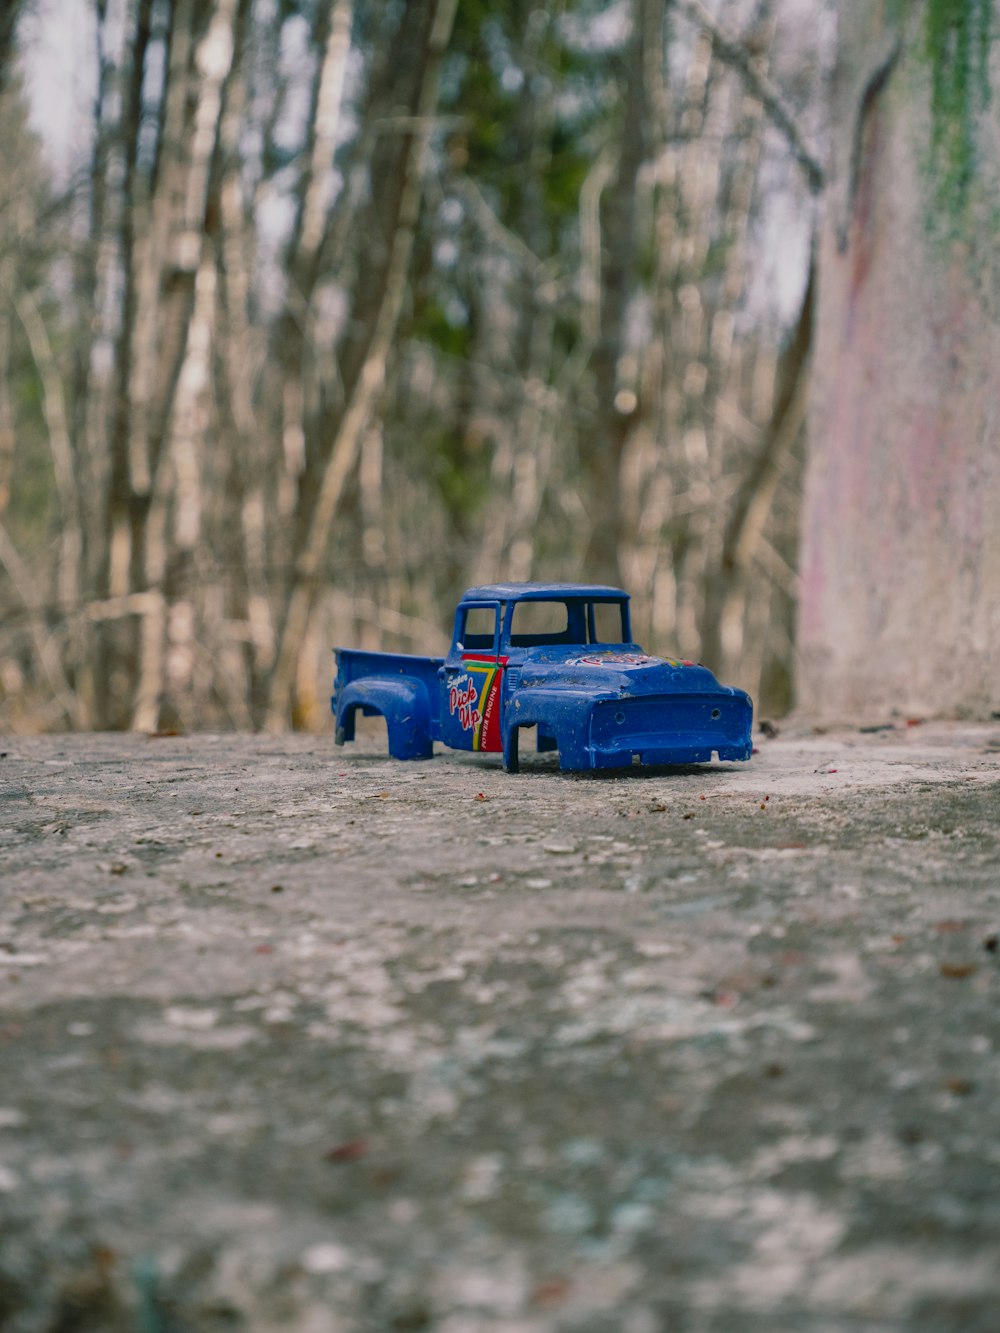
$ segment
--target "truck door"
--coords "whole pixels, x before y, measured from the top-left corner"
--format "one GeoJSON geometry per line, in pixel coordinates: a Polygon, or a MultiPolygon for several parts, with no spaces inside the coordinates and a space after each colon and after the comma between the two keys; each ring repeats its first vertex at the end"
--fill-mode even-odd
{"type": "Polygon", "coordinates": [[[445,743],[451,748],[501,752],[500,711],[503,670],[507,659],[498,655],[499,636],[503,617],[503,603],[466,603],[459,606],[452,646],[443,668],[442,732],[445,743]]]}

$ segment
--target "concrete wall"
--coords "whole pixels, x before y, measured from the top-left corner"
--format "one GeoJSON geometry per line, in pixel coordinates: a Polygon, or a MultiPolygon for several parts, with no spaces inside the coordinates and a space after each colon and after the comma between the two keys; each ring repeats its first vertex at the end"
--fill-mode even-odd
{"type": "MultiPolygon", "coordinates": [[[[986,714],[1000,708],[1000,139],[995,108],[970,109],[977,172],[958,198],[941,188],[949,166],[934,147],[933,70],[923,26],[899,34],[881,25],[875,10],[853,3],[842,14],[840,61],[832,95],[838,132],[834,171],[821,247],[818,323],[803,522],[798,705],[818,716],[874,716],[895,708],[912,714],[986,714]]],[[[994,50],[993,86],[1000,90],[994,50]]]]}

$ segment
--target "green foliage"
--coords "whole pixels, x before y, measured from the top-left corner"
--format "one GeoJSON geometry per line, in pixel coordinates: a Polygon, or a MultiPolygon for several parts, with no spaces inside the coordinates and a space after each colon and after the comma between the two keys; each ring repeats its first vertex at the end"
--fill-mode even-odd
{"type": "Polygon", "coordinates": [[[429,459],[437,490],[448,512],[452,531],[459,536],[467,533],[480,513],[489,493],[489,451],[474,448],[464,431],[457,429],[444,429],[427,438],[429,459]]]}
{"type": "Polygon", "coordinates": [[[557,217],[569,214],[575,216],[578,205],[580,191],[591,163],[590,156],[581,151],[581,144],[576,135],[558,127],[552,136],[550,165],[543,181],[546,203],[557,217]]]}
{"type": "Polygon", "coordinates": [[[931,67],[932,165],[937,179],[937,205],[952,217],[964,210],[977,167],[975,119],[990,101],[988,61],[992,34],[993,0],[928,0],[925,25],[925,51],[931,67]]]}
{"type": "Polygon", "coordinates": [[[411,336],[420,341],[427,342],[448,356],[463,358],[468,355],[470,335],[467,323],[463,324],[449,318],[439,304],[432,300],[422,307],[411,328],[411,336]]]}
{"type": "Polygon", "coordinates": [[[527,0],[514,0],[501,7],[478,0],[460,0],[449,58],[442,84],[441,109],[461,116],[461,129],[455,137],[458,163],[494,203],[504,224],[522,236],[531,249],[559,250],[567,219],[576,219],[580,189],[594,156],[593,133],[607,115],[602,93],[608,74],[605,60],[573,48],[558,25],[559,5],[545,11],[527,0]]]}
{"type": "Polygon", "coordinates": [[[11,478],[10,508],[5,518],[17,545],[28,555],[43,551],[50,540],[59,516],[44,414],[42,380],[17,310],[17,295],[27,295],[39,306],[57,361],[66,343],[61,337],[61,312],[49,289],[54,247],[43,221],[51,200],[41,143],[29,124],[27,102],[19,79],[12,78],[0,97],[0,201],[0,319],[5,325],[5,359],[1,367],[13,419],[15,445],[11,478]]]}
{"type": "Polygon", "coordinates": [[[50,541],[58,514],[51,460],[45,443],[38,380],[26,371],[14,383],[14,399],[18,425],[18,447],[15,453],[11,482],[10,526],[12,533],[24,553],[42,551],[50,541]]]}

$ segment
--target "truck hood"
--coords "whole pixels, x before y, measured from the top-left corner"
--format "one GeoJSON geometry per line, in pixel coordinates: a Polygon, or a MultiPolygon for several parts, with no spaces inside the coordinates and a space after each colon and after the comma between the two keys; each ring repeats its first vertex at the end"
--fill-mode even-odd
{"type": "Polygon", "coordinates": [[[692,693],[717,692],[731,694],[736,692],[720,685],[711,671],[698,664],[647,655],[633,645],[620,648],[543,647],[527,649],[522,662],[510,661],[510,670],[518,672],[520,688],[544,687],[572,689],[598,695],[642,696],[669,693],[692,693]]]}

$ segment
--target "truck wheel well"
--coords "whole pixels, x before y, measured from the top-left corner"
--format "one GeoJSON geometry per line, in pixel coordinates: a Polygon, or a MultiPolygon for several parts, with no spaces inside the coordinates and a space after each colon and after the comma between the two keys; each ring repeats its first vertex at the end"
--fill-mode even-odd
{"type": "Polygon", "coordinates": [[[506,745],[504,749],[504,768],[509,773],[517,773],[519,769],[519,727],[516,723],[509,730],[506,745]]]}
{"type": "MultiPolygon", "coordinates": [[[[348,740],[352,741],[356,738],[357,718],[359,714],[365,719],[379,719],[388,730],[388,722],[385,714],[382,709],[372,705],[359,702],[352,702],[344,708],[337,731],[338,743],[348,740]]],[[[381,725],[374,728],[365,729],[369,735],[375,734],[384,735],[381,725]]]]}
{"type": "Polygon", "coordinates": [[[402,760],[431,758],[433,754],[433,745],[430,710],[426,686],[421,682],[407,679],[373,677],[372,679],[348,684],[338,702],[338,727],[345,741],[353,740],[357,710],[366,718],[383,718],[384,724],[386,737],[390,756],[402,760]]]}
{"type": "Polygon", "coordinates": [[[508,772],[519,772],[519,732],[537,729],[536,749],[538,753],[554,752],[559,749],[557,736],[553,728],[546,723],[533,721],[518,721],[512,725],[509,734],[509,739],[505,754],[505,767],[508,772]]]}

